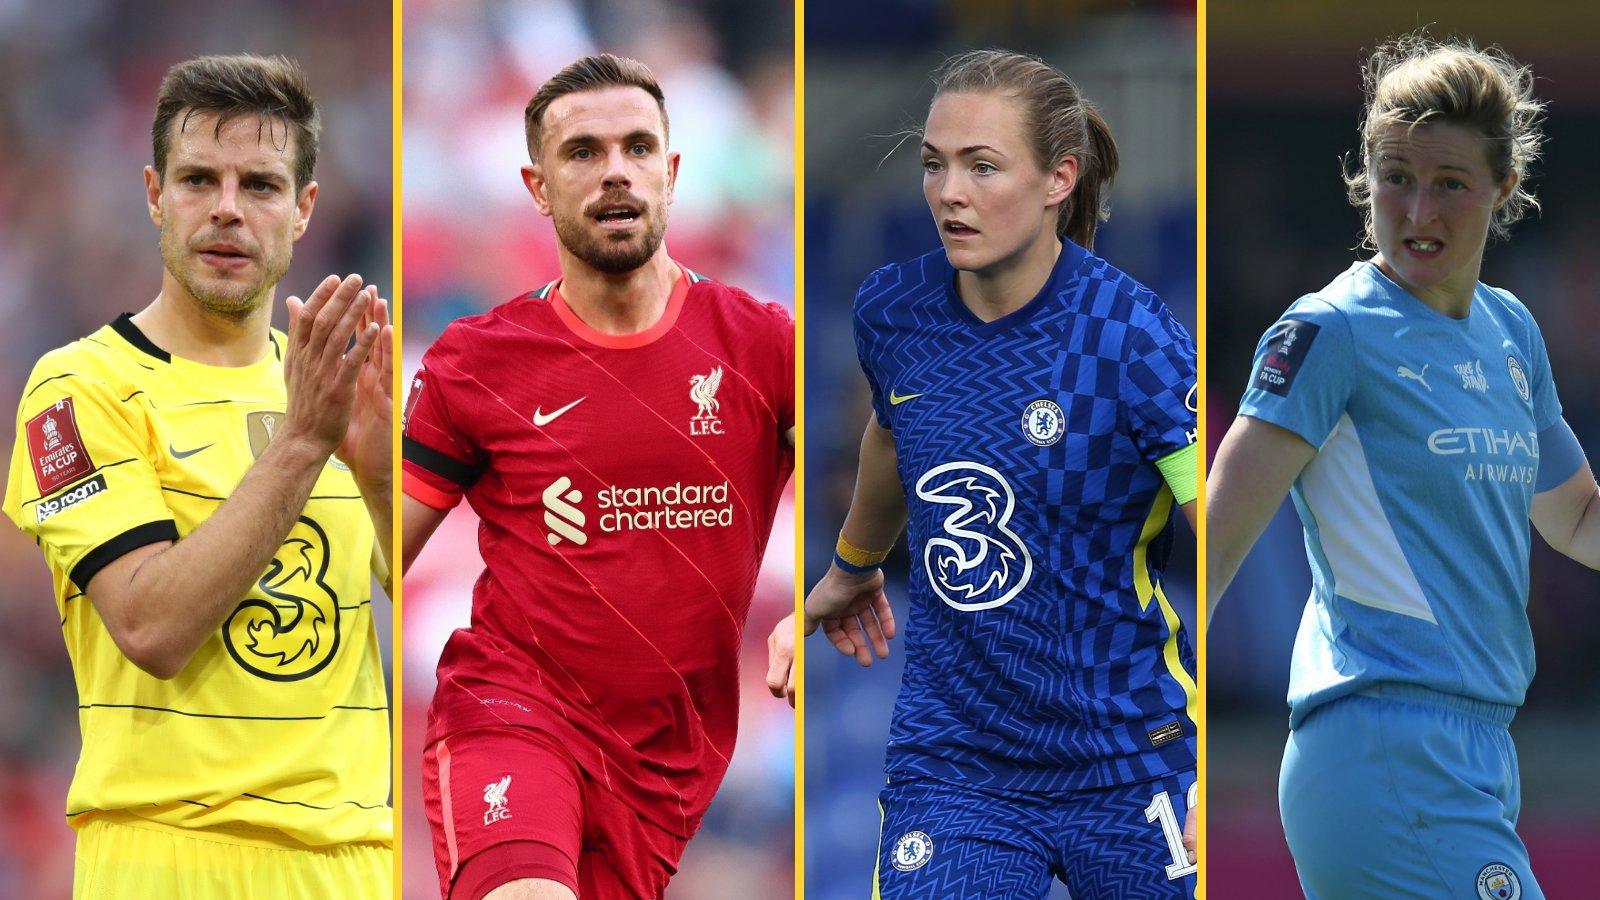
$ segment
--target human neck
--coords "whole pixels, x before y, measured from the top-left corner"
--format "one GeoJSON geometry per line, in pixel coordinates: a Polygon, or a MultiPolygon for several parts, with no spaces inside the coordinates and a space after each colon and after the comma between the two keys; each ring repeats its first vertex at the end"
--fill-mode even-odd
{"type": "Polygon", "coordinates": [[[133,324],[157,346],[175,356],[210,365],[232,367],[247,366],[260,361],[267,352],[271,310],[276,288],[268,288],[265,296],[251,311],[240,317],[225,316],[205,309],[195,298],[168,274],[164,273],[162,290],[152,303],[131,317],[133,324]]]}
{"type": "Polygon", "coordinates": [[[956,280],[958,294],[964,305],[983,322],[991,322],[1010,314],[1028,303],[1046,284],[1064,246],[1053,233],[1043,234],[1020,252],[981,271],[958,270],[956,280]]]}
{"type": "Polygon", "coordinates": [[[669,258],[664,243],[651,258],[638,268],[621,274],[604,273],[577,258],[563,247],[559,248],[563,276],[559,291],[568,308],[586,325],[598,332],[609,335],[627,335],[645,331],[657,323],[665,313],[672,290],[681,274],[678,266],[669,258]]]}
{"type": "Polygon", "coordinates": [[[1407,282],[1380,252],[1373,261],[1387,277],[1436,312],[1453,319],[1464,319],[1469,316],[1476,287],[1481,270],[1481,255],[1472,265],[1466,266],[1437,283],[1426,287],[1420,287],[1407,282]]]}

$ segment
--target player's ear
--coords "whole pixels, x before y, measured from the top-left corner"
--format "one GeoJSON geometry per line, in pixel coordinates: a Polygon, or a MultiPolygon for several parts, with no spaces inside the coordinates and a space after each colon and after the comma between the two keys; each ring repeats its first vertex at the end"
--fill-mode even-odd
{"type": "Polygon", "coordinates": [[[293,239],[298,240],[305,232],[312,214],[318,192],[318,185],[314,180],[300,190],[296,204],[293,239]]]}
{"type": "Polygon", "coordinates": [[[148,211],[151,219],[159,228],[163,223],[163,217],[160,202],[160,198],[162,186],[162,176],[153,167],[148,165],[143,168],[143,173],[146,190],[148,211]]]}
{"type": "Polygon", "coordinates": [[[541,166],[534,164],[522,165],[520,172],[525,185],[533,200],[537,209],[541,215],[551,216],[551,208],[548,197],[546,180],[541,166]]]}
{"type": "Polygon", "coordinates": [[[1078,180],[1079,164],[1077,157],[1069,155],[1061,158],[1051,171],[1048,191],[1046,198],[1046,206],[1055,206],[1065,201],[1071,194],[1078,180]]]}
{"type": "Polygon", "coordinates": [[[670,151],[667,156],[666,202],[669,206],[673,202],[675,194],[675,184],[682,155],[676,151],[670,151]]]}
{"type": "Polygon", "coordinates": [[[1498,186],[1493,208],[1497,210],[1507,202],[1514,192],[1520,180],[1519,173],[1514,170],[1509,172],[1505,180],[1498,186]]]}

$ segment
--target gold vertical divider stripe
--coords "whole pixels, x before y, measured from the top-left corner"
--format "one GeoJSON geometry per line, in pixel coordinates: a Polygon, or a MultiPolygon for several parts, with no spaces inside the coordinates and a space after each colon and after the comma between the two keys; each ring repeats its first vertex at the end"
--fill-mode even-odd
{"type": "Polygon", "coordinates": [[[794,137],[793,141],[794,295],[796,320],[795,339],[795,534],[794,545],[795,645],[793,665],[797,688],[794,715],[794,898],[804,898],[805,794],[805,715],[804,664],[805,656],[803,603],[804,599],[805,487],[804,447],[805,395],[804,364],[805,330],[804,183],[804,0],[796,0],[794,14],[794,137]]]}
{"type": "Polygon", "coordinates": [[[1196,257],[1197,427],[1198,459],[1196,551],[1196,592],[1195,641],[1198,695],[1197,754],[1197,858],[1198,864],[1196,898],[1202,900],[1207,895],[1207,737],[1207,659],[1206,618],[1207,600],[1206,483],[1208,438],[1206,421],[1208,372],[1207,334],[1207,254],[1206,87],[1207,83],[1206,54],[1208,24],[1206,0],[1198,0],[1196,7],[1196,139],[1196,257]]]}
{"type": "Polygon", "coordinates": [[[391,778],[394,815],[394,899],[403,898],[404,794],[403,736],[404,696],[402,680],[403,666],[403,595],[400,560],[403,556],[402,539],[400,476],[401,445],[400,412],[404,405],[402,334],[403,281],[402,274],[402,145],[403,123],[402,94],[403,62],[403,0],[391,0],[391,155],[392,159],[390,317],[393,329],[391,348],[394,370],[391,380],[392,401],[391,448],[394,470],[392,492],[392,551],[396,558],[390,561],[390,595],[392,615],[391,653],[391,778]]]}

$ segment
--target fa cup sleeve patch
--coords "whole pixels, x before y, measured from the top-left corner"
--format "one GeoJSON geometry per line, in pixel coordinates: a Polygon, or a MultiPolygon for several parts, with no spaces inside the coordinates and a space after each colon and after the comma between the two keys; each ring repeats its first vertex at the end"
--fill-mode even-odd
{"type": "Polygon", "coordinates": [[[402,433],[406,433],[413,412],[419,400],[425,385],[425,370],[419,370],[413,378],[408,399],[403,411],[402,420],[402,433]]]}
{"type": "Polygon", "coordinates": [[[75,420],[72,397],[65,397],[28,421],[25,425],[30,457],[40,494],[47,495],[94,471],[95,466],[82,442],[75,420]]]}
{"type": "Polygon", "coordinates": [[[1267,336],[1265,353],[1252,378],[1251,387],[1280,396],[1286,396],[1291,387],[1320,328],[1317,324],[1290,319],[1284,319],[1275,324],[1267,336]]]}

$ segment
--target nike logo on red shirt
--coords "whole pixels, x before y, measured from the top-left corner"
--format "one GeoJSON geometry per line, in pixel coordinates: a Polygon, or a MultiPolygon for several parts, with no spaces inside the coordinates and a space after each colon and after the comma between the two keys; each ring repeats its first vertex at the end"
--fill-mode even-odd
{"type": "Polygon", "coordinates": [[[586,396],[580,398],[566,405],[547,414],[542,412],[537,406],[532,416],[532,423],[538,427],[544,427],[566,412],[585,400],[586,396]]]}

